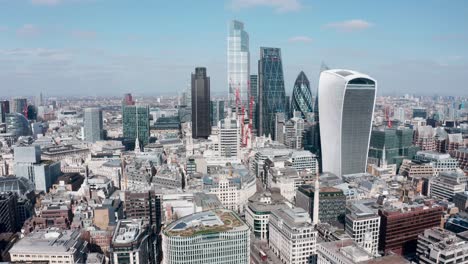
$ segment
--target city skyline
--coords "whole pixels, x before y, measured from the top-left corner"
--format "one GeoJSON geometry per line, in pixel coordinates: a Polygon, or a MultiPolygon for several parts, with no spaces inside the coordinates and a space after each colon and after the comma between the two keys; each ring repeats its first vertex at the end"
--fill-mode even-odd
{"type": "MultiPolygon", "coordinates": [[[[225,94],[228,89],[226,50],[229,22],[234,19],[243,22],[250,36],[250,64],[256,66],[261,46],[281,47],[284,63],[285,87],[287,95],[291,93],[297,72],[303,70],[310,79],[312,92],[316,91],[321,62],[325,61],[331,68],[349,68],[368,73],[380,81],[380,94],[414,93],[419,94],[464,95],[463,86],[466,82],[468,37],[464,28],[468,19],[464,14],[467,8],[462,1],[451,1],[450,5],[437,1],[430,1],[423,5],[399,1],[388,3],[374,3],[368,0],[357,6],[351,3],[341,3],[342,10],[334,10],[332,2],[323,3],[294,0],[269,1],[245,0],[167,3],[160,5],[155,1],[136,6],[120,1],[109,2],[96,0],[58,0],[4,1],[0,2],[3,13],[0,22],[0,67],[4,68],[0,75],[4,81],[3,96],[28,95],[42,91],[47,95],[118,95],[129,91],[137,95],[172,94],[183,91],[190,81],[187,75],[194,67],[201,66],[211,70],[213,94],[225,94]],[[197,24],[204,31],[192,30],[189,26],[194,17],[190,12],[205,12],[211,15],[197,17],[197,24]],[[100,16],[87,16],[88,12],[95,13],[99,12],[100,16]]],[[[251,68],[250,74],[256,74],[255,67],[251,68]]]]}

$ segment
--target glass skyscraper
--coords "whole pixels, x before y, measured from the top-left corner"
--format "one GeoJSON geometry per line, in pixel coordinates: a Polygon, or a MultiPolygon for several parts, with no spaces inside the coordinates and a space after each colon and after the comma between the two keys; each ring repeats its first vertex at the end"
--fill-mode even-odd
{"type": "Polygon", "coordinates": [[[320,75],[318,97],[319,105],[321,148],[323,171],[333,173],[340,177],[347,174],[362,173],[366,172],[367,161],[370,137],[377,86],[376,81],[368,76],[354,71],[337,69],[339,70],[329,70],[323,71],[320,75]]]}
{"type": "Polygon", "coordinates": [[[150,124],[149,107],[146,105],[123,105],[122,111],[123,135],[126,142],[131,144],[135,142],[138,135],[140,146],[144,146],[149,143],[150,129],[150,124]]]}
{"type": "MultiPolygon", "coordinates": [[[[258,128],[257,119],[258,119],[257,115],[258,111],[258,75],[250,75],[250,96],[253,97],[252,118],[253,119],[252,122],[253,128],[256,129],[258,128]]],[[[249,103],[250,105],[250,100],[249,103]]]]}
{"type": "Polygon", "coordinates": [[[235,107],[236,91],[238,88],[240,97],[241,103],[247,106],[249,101],[248,94],[249,94],[248,87],[250,68],[249,38],[248,34],[244,29],[244,23],[234,20],[230,22],[227,53],[228,53],[228,72],[229,102],[229,107],[235,107]]]}
{"type": "Polygon", "coordinates": [[[191,89],[192,111],[192,138],[207,138],[211,133],[210,110],[210,77],[207,76],[206,68],[202,67],[197,67],[191,77],[191,89]]]}
{"type": "Polygon", "coordinates": [[[224,114],[225,102],[222,100],[214,100],[210,102],[210,107],[211,117],[210,115],[211,122],[211,126],[217,126],[218,122],[224,119],[224,114]]]}
{"type": "Polygon", "coordinates": [[[301,112],[302,118],[306,118],[306,114],[313,112],[312,95],[310,88],[310,84],[308,79],[303,71],[301,71],[296,80],[294,86],[292,96],[292,110],[301,112]]]}
{"type": "Polygon", "coordinates": [[[27,99],[25,98],[14,98],[12,102],[12,104],[10,104],[10,113],[19,113],[25,115],[26,115],[27,111],[27,99]]]}
{"type": "Polygon", "coordinates": [[[6,131],[8,133],[10,133],[17,137],[22,136],[26,136],[31,135],[31,130],[30,125],[28,121],[25,116],[19,113],[10,113],[5,115],[6,131]]]}
{"type": "Polygon", "coordinates": [[[259,136],[265,135],[266,136],[271,135],[274,140],[275,138],[275,117],[276,113],[285,113],[285,104],[286,100],[282,65],[281,52],[280,48],[272,48],[260,47],[260,58],[258,65],[259,102],[258,125],[259,123],[258,132],[259,136]]]}
{"type": "Polygon", "coordinates": [[[0,123],[4,123],[5,121],[5,117],[10,111],[9,101],[5,101],[7,100],[3,101],[0,101],[0,123]]]}
{"type": "Polygon", "coordinates": [[[99,108],[88,108],[84,109],[84,140],[90,142],[95,142],[99,140],[103,140],[103,121],[102,110],[99,108]]]}

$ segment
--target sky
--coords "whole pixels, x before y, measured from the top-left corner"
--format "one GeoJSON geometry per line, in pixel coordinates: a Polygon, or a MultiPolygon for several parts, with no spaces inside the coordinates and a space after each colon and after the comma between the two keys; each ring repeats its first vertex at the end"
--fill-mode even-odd
{"type": "Polygon", "coordinates": [[[295,79],[302,69],[311,81],[311,90],[315,93],[322,61],[331,68],[351,69],[366,73],[377,80],[379,94],[394,95],[409,93],[428,95],[455,95],[468,96],[468,0],[394,0],[390,1],[360,0],[169,0],[0,0],[0,97],[17,96],[34,96],[41,92],[47,96],[79,95],[88,96],[118,95],[129,92],[137,96],[178,94],[188,86],[191,72],[198,66],[206,67],[211,80],[212,95],[227,95],[227,38],[229,21],[234,19],[242,21],[250,37],[251,74],[256,74],[260,47],[281,47],[286,93],[291,93],[295,79]]]}

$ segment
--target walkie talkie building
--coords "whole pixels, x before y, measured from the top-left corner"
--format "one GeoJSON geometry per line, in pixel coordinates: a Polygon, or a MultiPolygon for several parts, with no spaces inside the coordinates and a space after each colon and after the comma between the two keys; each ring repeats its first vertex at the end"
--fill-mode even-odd
{"type": "Polygon", "coordinates": [[[323,71],[320,76],[318,95],[322,161],[323,171],[331,172],[339,176],[348,174],[359,173],[364,173],[366,169],[369,145],[377,87],[376,81],[367,75],[353,71],[337,69],[323,71]]]}

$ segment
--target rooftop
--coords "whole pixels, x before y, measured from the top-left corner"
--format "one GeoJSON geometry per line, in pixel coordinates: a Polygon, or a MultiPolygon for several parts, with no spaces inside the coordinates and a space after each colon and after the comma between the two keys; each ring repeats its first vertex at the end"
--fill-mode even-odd
{"type": "Polygon", "coordinates": [[[202,235],[214,233],[228,232],[237,229],[249,229],[236,214],[229,210],[221,209],[217,209],[193,214],[182,218],[168,225],[164,231],[169,236],[177,236],[186,237],[202,235]]]}
{"type": "Polygon", "coordinates": [[[312,226],[311,221],[309,214],[303,209],[299,207],[294,207],[296,208],[283,208],[273,211],[273,214],[277,217],[283,220],[283,223],[287,225],[287,226],[299,228],[312,226]]]}
{"type": "Polygon", "coordinates": [[[142,220],[139,220],[134,219],[130,220],[123,220],[119,221],[115,230],[112,241],[113,243],[122,244],[131,243],[137,241],[143,232],[145,228],[143,224],[142,220]]]}
{"type": "Polygon", "coordinates": [[[78,230],[73,231],[71,230],[44,229],[35,231],[27,235],[15,244],[10,251],[10,253],[22,253],[26,252],[31,253],[44,253],[57,254],[69,252],[71,253],[73,251],[75,243],[80,239],[80,231],[78,230]]]}

